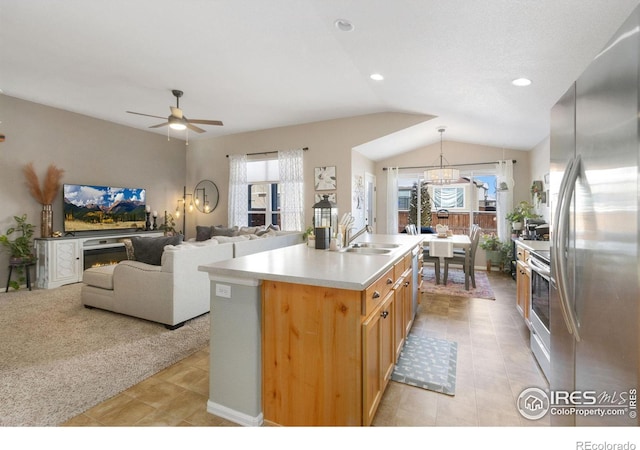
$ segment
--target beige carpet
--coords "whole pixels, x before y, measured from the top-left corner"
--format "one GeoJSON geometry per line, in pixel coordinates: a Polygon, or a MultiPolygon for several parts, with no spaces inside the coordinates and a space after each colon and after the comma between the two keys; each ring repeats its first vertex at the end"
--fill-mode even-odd
{"type": "Polygon", "coordinates": [[[95,309],[85,309],[80,302],[80,283],[49,290],[20,291],[0,294],[0,426],[53,426],[58,425],[139,382],[206,346],[209,340],[209,314],[193,319],[177,330],[167,330],[163,325],[95,309]]]}

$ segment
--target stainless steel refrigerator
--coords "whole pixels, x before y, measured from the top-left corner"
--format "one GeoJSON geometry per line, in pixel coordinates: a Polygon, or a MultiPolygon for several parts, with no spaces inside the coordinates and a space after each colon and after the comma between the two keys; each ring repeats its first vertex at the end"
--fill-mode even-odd
{"type": "Polygon", "coordinates": [[[550,328],[551,392],[572,392],[571,400],[561,393],[558,404],[576,407],[573,414],[551,414],[551,424],[563,426],[638,425],[634,395],[638,388],[639,334],[639,248],[638,237],[640,224],[638,212],[639,196],[638,162],[640,153],[639,116],[640,9],[636,9],[592,63],[552,109],[550,147],[551,156],[550,183],[552,225],[551,238],[550,328]],[[604,406],[607,412],[603,416],[587,414],[587,407],[604,406]]]}

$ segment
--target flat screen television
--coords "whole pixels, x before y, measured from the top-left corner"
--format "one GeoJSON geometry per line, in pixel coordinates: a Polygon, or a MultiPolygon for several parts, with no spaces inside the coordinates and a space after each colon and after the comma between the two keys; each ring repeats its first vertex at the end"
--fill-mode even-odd
{"type": "Polygon", "coordinates": [[[126,230],[144,228],[146,220],[145,209],[145,202],[146,190],[139,188],[126,188],[103,186],[68,184],[63,185],[64,202],[64,229],[65,233],[92,231],[105,231],[126,230]]]}

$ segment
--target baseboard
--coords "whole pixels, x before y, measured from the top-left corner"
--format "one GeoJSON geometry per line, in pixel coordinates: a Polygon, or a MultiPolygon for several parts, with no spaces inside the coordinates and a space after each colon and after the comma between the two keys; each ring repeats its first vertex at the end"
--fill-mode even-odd
{"type": "Polygon", "coordinates": [[[250,416],[246,414],[208,400],[207,403],[207,412],[223,418],[243,426],[261,426],[264,422],[263,414],[261,413],[255,417],[250,416]]]}

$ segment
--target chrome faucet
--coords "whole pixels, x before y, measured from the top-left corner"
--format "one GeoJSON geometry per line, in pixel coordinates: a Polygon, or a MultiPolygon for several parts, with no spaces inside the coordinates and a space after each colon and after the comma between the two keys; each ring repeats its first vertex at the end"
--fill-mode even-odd
{"type": "Polygon", "coordinates": [[[371,226],[367,224],[365,227],[355,233],[355,234],[351,235],[350,229],[347,233],[347,235],[346,244],[347,246],[351,244],[351,242],[366,232],[371,233],[373,231],[371,226]]]}

